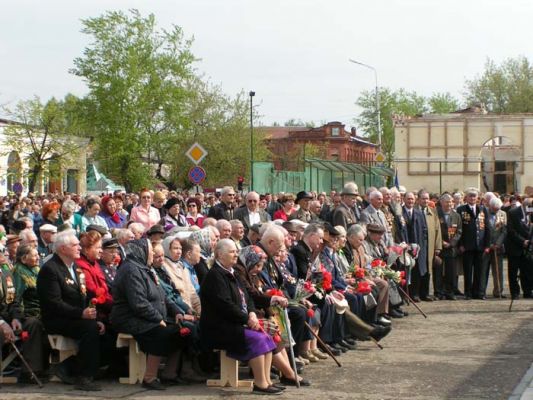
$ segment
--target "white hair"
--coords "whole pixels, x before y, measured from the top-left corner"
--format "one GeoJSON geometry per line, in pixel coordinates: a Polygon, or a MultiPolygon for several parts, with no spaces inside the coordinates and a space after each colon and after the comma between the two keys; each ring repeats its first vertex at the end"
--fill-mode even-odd
{"type": "Polygon", "coordinates": [[[495,208],[499,209],[501,208],[503,204],[501,200],[497,197],[492,197],[489,203],[491,208],[495,208]]]}
{"type": "Polygon", "coordinates": [[[131,232],[136,233],[134,232],[143,233],[145,230],[144,225],[138,222],[134,222],[129,225],[128,228],[131,232]]]}
{"type": "Polygon", "coordinates": [[[376,190],[374,190],[368,194],[369,200],[373,200],[373,199],[381,196],[382,198],[383,196],[383,195],[380,191],[376,190]]]}
{"type": "Polygon", "coordinates": [[[232,239],[226,238],[227,239],[222,239],[217,242],[214,252],[215,252],[215,258],[222,252],[227,251],[227,250],[232,248],[236,248],[236,244],[235,243],[232,239]]]}
{"type": "Polygon", "coordinates": [[[72,243],[75,239],[76,241],[76,231],[73,229],[67,229],[65,230],[60,232],[56,235],[54,243],[54,249],[58,249],[62,246],[73,244],[72,243]]]}

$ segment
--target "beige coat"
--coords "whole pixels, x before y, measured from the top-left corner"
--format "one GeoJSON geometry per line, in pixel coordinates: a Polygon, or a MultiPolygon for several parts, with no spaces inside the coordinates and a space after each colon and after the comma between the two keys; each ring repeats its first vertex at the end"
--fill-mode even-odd
{"type": "Polygon", "coordinates": [[[424,213],[428,229],[428,271],[432,271],[433,260],[436,252],[442,250],[442,238],[441,233],[440,222],[438,216],[437,210],[427,206],[425,214],[421,209],[419,210],[424,213]]]}
{"type": "Polygon", "coordinates": [[[175,287],[180,293],[184,301],[199,315],[201,312],[201,306],[200,299],[192,284],[189,271],[179,262],[175,263],[165,257],[163,267],[171,279],[175,287]]]}

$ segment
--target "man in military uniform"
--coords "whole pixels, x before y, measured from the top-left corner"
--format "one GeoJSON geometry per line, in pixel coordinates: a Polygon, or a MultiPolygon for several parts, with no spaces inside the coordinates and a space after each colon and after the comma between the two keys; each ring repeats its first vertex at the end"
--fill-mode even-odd
{"type": "Polygon", "coordinates": [[[442,243],[442,249],[440,255],[443,261],[442,267],[434,266],[434,285],[435,295],[441,299],[455,300],[454,288],[457,271],[458,244],[462,233],[462,224],[461,217],[453,208],[453,200],[452,196],[448,194],[443,194],[440,199],[441,206],[438,210],[438,216],[441,229],[442,243]]]}
{"type": "Polygon", "coordinates": [[[358,222],[361,216],[356,215],[357,206],[358,186],[354,183],[346,183],[341,193],[341,204],[334,209],[332,217],[332,225],[335,226],[339,225],[348,230],[350,226],[358,222]]]}
{"type": "Polygon", "coordinates": [[[481,293],[482,287],[481,283],[483,279],[482,275],[482,262],[483,254],[488,245],[487,241],[488,237],[487,230],[487,211],[485,207],[477,204],[478,197],[478,193],[476,189],[471,189],[466,192],[466,203],[458,207],[456,211],[460,214],[462,221],[462,233],[459,248],[463,255],[464,289],[465,299],[486,299],[485,295],[481,293]]]}

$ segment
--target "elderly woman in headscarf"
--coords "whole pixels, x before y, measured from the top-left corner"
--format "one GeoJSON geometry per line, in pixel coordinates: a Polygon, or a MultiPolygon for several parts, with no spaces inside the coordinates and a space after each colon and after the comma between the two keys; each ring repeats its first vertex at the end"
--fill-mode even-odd
{"type": "Polygon", "coordinates": [[[182,241],[176,236],[169,236],[164,239],[162,245],[164,252],[164,258],[162,268],[171,281],[173,286],[180,294],[183,301],[187,304],[189,309],[200,315],[201,311],[200,299],[194,284],[199,285],[196,276],[192,277],[190,270],[194,271],[193,264],[198,262],[200,250],[196,242],[186,239],[182,241]],[[182,247],[186,247],[185,252],[182,247]]]}
{"type": "Polygon", "coordinates": [[[166,211],[166,213],[159,223],[161,225],[164,227],[165,231],[169,231],[176,227],[188,227],[189,224],[184,215],[180,214],[180,201],[176,198],[170,198],[163,207],[166,211]]]}
{"type": "Polygon", "coordinates": [[[108,195],[102,198],[101,203],[102,208],[100,214],[100,215],[105,221],[109,229],[116,228],[122,228],[126,222],[126,218],[121,214],[117,212],[117,207],[115,201],[112,196],[108,195]]]}
{"type": "Polygon", "coordinates": [[[201,285],[201,283],[207,274],[210,268],[211,259],[213,251],[218,241],[220,235],[217,228],[209,226],[198,231],[195,231],[188,237],[193,240],[200,246],[201,254],[200,260],[197,264],[193,265],[195,273],[201,285]]]}
{"type": "MultiPolygon", "coordinates": [[[[243,248],[240,252],[237,264],[234,267],[237,278],[242,286],[247,290],[248,294],[253,300],[256,307],[257,314],[262,322],[265,331],[272,335],[279,335],[280,333],[276,321],[271,318],[272,314],[270,307],[272,306],[287,307],[288,301],[285,297],[276,295],[270,296],[264,293],[261,286],[261,282],[258,276],[262,269],[267,256],[265,252],[258,246],[252,245],[243,248]]],[[[296,372],[292,370],[285,347],[289,342],[278,341],[276,349],[273,352],[272,364],[281,372],[282,376],[280,383],[287,385],[296,385],[296,372]]],[[[306,380],[298,377],[301,386],[308,386],[311,384],[306,380]]]]}
{"type": "Polygon", "coordinates": [[[180,326],[178,322],[182,317],[177,306],[167,299],[158,279],[157,275],[152,267],[154,253],[150,241],[146,239],[130,241],[126,247],[127,257],[117,273],[112,291],[114,300],[114,304],[111,314],[111,321],[118,332],[129,333],[134,337],[143,352],[147,354],[146,369],[142,384],[145,389],[161,390],[165,389],[162,383],[174,384],[179,382],[177,374],[177,365],[179,357],[179,350],[185,346],[185,340],[180,334],[180,326]],[[165,367],[161,374],[161,381],[157,377],[159,365],[163,356],[167,358],[165,367]]]}
{"type": "Polygon", "coordinates": [[[269,394],[281,393],[281,389],[274,386],[270,379],[270,372],[272,357],[272,352],[276,347],[271,337],[263,331],[255,312],[255,307],[245,288],[241,285],[236,276],[233,267],[237,263],[238,251],[234,242],[230,239],[222,239],[217,244],[215,250],[215,261],[202,284],[201,296],[202,306],[202,315],[200,321],[200,330],[202,341],[208,348],[226,350],[229,357],[242,361],[247,361],[253,372],[254,380],[254,393],[269,394]]]}

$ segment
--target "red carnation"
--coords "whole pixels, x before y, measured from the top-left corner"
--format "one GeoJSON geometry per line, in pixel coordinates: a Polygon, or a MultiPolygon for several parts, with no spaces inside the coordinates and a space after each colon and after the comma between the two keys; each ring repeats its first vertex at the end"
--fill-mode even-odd
{"type": "Polygon", "coordinates": [[[94,308],[98,303],[98,299],[95,297],[96,298],[92,298],[90,301],[90,306],[94,308]]]}
{"type": "Polygon", "coordinates": [[[362,268],[357,268],[355,271],[355,278],[358,279],[363,279],[365,276],[365,270],[362,268]]]}
{"type": "Polygon", "coordinates": [[[381,260],[379,259],[374,259],[371,263],[371,267],[374,268],[379,267],[381,262],[381,260]]]}
{"type": "Polygon", "coordinates": [[[404,279],[406,274],[405,271],[400,271],[400,278],[403,279],[404,279]]]}
{"type": "Polygon", "coordinates": [[[357,292],[364,295],[369,294],[371,291],[371,287],[370,287],[368,282],[366,281],[360,281],[357,287],[357,292]]]}
{"type": "Polygon", "coordinates": [[[406,284],[406,280],[405,279],[401,279],[400,284],[401,286],[405,286],[406,284]]]}
{"type": "Polygon", "coordinates": [[[24,342],[28,340],[29,340],[30,336],[28,331],[22,331],[20,335],[20,339],[24,342]]]}
{"type": "Polygon", "coordinates": [[[280,335],[277,332],[273,337],[273,341],[277,344],[281,342],[281,340],[282,340],[280,335]]]}
{"type": "Polygon", "coordinates": [[[181,327],[179,333],[180,331],[180,336],[185,337],[185,336],[189,336],[191,334],[191,330],[190,329],[186,327],[181,327]]]}
{"type": "Polygon", "coordinates": [[[266,295],[271,297],[273,296],[277,296],[284,297],[284,295],[282,291],[278,289],[272,288],[273,289],[268,289],[265,293],[266,295]]]}
{"type": "Polygon", "coordinates": [[[306,313],[307,315],[307,317],[312,318],[313,318],[315,313],[313,309],[309,308],[311,309],[308,309],[306,313]]]}
{"type": "Polygon", "coordinates": [[[331,273],[327,271],[323,271],[323,279],[322,286],[325,291],[327,291],[332,289],[332,275],[331,273]]]}

